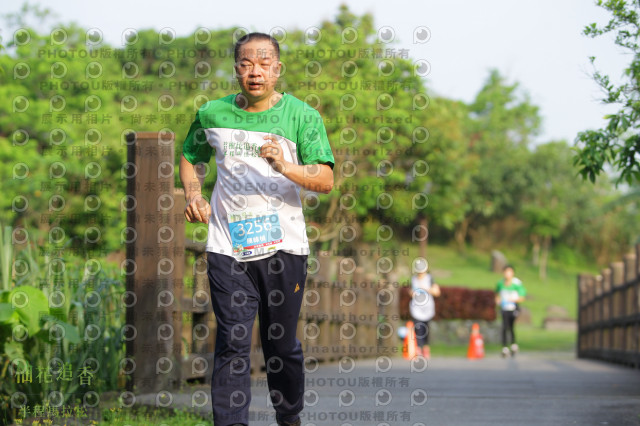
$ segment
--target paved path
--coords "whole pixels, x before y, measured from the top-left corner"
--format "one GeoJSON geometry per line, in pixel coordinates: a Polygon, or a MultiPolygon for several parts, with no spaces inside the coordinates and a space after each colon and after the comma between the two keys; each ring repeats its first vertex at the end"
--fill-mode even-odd
{"type": "MultiPolygon", "coordinates": [[[[345,424],[370,426],[385,423],[392,425],[548,425],[640,425],[640,371],[605,363],[575,359],[572,354],[523,354],[510,360],[492,357],[477,361],[455,358],[433,358],[424,370],[423,363],[415,363],[412,370],[410,362],[400,359],[393,359],[390,371],[388,363],[382,362],[376,367],[376,360],[357,360],[351,372],[352,363],[343,363],[341,373],[339,364],[320,365],[317,371],[307,374],[307,397],[302,424],[339,426],[345,424]]],[[[267,392],[265,381],[258,378],[254,386],[252,408],[258,421],[261,413],[270,413],[266,408],[267,392]]],[[[255,425],[269,425],[271,421],[259,420],[255,425]]]]}
{"type": "MultiPolygon", "coordinates": [[[[355,365],[349,362],[338,364],[320,364],[316,371],[307,374],[306,408],[303,412],[302,426],[361,426],[514,425],[640,425],[640,371],[603,362],[574,359],[573,354],[541,354],[521,354],[516,358],[506,360],[495,356],[476,361],[456,358],[434,358],[426,366],[421,361],[413,364],[406,360],[394,358],[391,364],[384,360],[377,364],[375,360],[355,360],[355,365]]],[[[252,425],[275,425],[272,408],[268,407],[265,376],[257,376],[254,381],[251,409],[252,425]]]]}

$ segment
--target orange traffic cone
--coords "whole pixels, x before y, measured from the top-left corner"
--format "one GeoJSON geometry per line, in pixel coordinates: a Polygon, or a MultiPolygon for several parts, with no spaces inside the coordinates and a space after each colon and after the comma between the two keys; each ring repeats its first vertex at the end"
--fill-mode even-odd
{"type": "Polygon", "coordinates": [[[407,333],[404,340],[403,349],[403,357],[409,360],[413,359],[417,354],[417,342],[415,334],[414,324],[412,321],[408,321],[406,325],[407,329],[407,333]]]}
{"type": "Polygon", "coordinates": [[[468,350],[467,355],[467,359],[480,359],[484,357],[484,345],[483,338],[479,331],[479,325],[475,322],[472,327],[472,331],[470,337],[468,350]]]}

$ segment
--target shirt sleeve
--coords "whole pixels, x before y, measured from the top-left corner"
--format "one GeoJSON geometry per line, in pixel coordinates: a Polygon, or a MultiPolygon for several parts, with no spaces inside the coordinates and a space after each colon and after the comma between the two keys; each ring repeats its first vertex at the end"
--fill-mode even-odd
{"type": "Polygon", "coordinates": [[[304,165],[315,164],[327,164],[333,169],[335,162],[334,157],[328,139],[327,133],[321,116],[314,108],[302,119],[302,124],[299,129],[297,147],[297,155],[300,163],[304,165]]]}
{"type": "Polygon", "coordinates": [[[525,297],[526,295],[526,290],[524,286],[525,285],[520,284],[518,287],[518,293],[521,297],[525,297]]]}
{"type": "Polygon", "coordinates": [[[183,155],[191,164],[204,163],[209,163],[213,150],[213,149],[207,140],[206,134],[201,124],[200,117],[200,111],[198,111],[183,144],[183,155]]]}

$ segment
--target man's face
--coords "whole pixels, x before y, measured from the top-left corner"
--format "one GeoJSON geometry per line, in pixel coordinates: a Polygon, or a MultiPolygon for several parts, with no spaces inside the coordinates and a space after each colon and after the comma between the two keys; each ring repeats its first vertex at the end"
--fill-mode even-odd
{"type": "Polygon", "coordinates": [[[504,276],[506,279],[510,279],[513,278],[514,274],[514,270],[511,268],[506,268],[503,272],[504,276]]]}
{"type": "Polygon", "coordinates": [[[243,93],[251,103],[271,97],[280,74],[281,64],[272,45],[269,41],[258,40],[253,40],[243,44],[240,48],[238,57],[235,67],[237,78],[243,93]]]}

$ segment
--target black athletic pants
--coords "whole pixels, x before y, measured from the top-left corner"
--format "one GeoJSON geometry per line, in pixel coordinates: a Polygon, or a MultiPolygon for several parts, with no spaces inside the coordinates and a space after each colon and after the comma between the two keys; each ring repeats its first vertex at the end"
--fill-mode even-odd
{"type": "Polygon", "coordinates": [[[417,342],[417,346],[421,348],[424,346],[429,344],[429,321],[422,321],[414,319],[414,328],[417,342]]]}
{"type": "Polygon", "coordinates": [[[503,347],[508,346],[507,339],[509,333],[509,335],[511,344],[516,343],[516,340],[514,330],[514,322],[516,317],[513,311],[506,310],[502,310],[502,341],[503,347]]]}
{"type": "Polygon", "coordinates": [[[301,343],[296,337],[297,324],[302,300],[307,269],[307,256],[295,255],[279,251],[271,257],[254,261],[240,262],[229,256],[207,252],[208,273],[213,309],[216,317],[217,327],[211,395],[212,399],[214,422],[216,426],[225,426],[239,424],[248,425],[251,396],[250,365],[250,353],[253,327],[256,314],[259,315],[260,334],[267,372],[267,380],[273,405],[277,413],[283,416],[295,416],[303,409],[304,379],[304,363],[301,343]]]}

